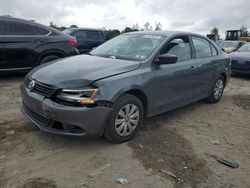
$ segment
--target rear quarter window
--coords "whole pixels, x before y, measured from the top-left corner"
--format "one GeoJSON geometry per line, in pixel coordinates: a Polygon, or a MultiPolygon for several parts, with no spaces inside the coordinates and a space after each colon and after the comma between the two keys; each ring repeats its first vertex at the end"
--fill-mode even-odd
{"type": "Polygon", "coordinates": [[[210,44],[212,52],[212,56],[217,56],[218,54],[218,52],[216,48],[211,44],[210,44]]]}
{"type": "Polygon", "coordinates": [[[40,34],[41,35],[46,35],[50,33],[51,31],[41,27],[38,27],[40,34]]]}

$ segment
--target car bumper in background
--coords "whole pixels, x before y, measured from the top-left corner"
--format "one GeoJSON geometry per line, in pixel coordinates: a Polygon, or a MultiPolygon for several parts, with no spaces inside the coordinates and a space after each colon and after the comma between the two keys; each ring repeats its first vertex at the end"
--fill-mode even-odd
{"type": "Polygon", "coordinates": [[[75,107],[65,106],[54,102],[35,93],[30,92],[23,86],[21,86],[21,91],[23,103],[22,111],[27,118],[38,127],[43,131],[59,134],[77,136],[95,137],[102,136],[105,128],[106,123],[108,122],[110,113],[111,113],[112,109],[107,107],[95,107],[91,108],[83,107],[75,107]]]}
{"type": "Polygon", "coordinates": [[[250,62],[248,61],[242,61],[236,60],[232,60],[231,69],[232,73],[240,74],[249,75],[250,75],[250,62]]]}

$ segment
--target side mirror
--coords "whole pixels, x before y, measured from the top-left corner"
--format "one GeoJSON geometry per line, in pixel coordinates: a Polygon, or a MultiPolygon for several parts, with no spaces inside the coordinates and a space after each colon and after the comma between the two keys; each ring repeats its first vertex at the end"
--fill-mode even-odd
{"type": "Polygon", "coordinates": [[[176,55],[170,54],[163,54],[159,56],[158,59],[158,63],[161,64],[175,64],[177,61],[178,57],[176,55]]]}

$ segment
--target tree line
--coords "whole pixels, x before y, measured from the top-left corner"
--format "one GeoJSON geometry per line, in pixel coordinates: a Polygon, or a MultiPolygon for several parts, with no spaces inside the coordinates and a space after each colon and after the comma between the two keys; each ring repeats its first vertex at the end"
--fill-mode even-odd
{"type": "MultiPolygon", "coordinates": [[[[141,27],[137,24],[133,25],[132,27],[128,27],[128,26],[124,28],[124,29],[120,31],[119,29],[110,29],[103,28],[101,29],[106,30],[108,37],[111,38],[115,37],[123,33],[138,31],[147,31],[158,30],[162,30],[162,24],[159,22],[155,22],[154,26],[153,26],[148,22],[147,22],[142,26],[144,27],[141,27]]],[[[61,31],[72,28],[80,28],[76,25],[70,25],[69,27],[63,26],[59,26],[55,24],[52,22],[51,21],[49,26],[56,29],[61,31]]]]}

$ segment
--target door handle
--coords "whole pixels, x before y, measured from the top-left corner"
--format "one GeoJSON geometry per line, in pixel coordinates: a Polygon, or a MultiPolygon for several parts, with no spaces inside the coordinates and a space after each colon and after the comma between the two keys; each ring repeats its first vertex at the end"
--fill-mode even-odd
{"type": "Polygon", "coordinates": [[[191,66],[189,69],[190,71],[191,69],[191,71],[196,69],[196,67],[195,66],[191,66]]]}

